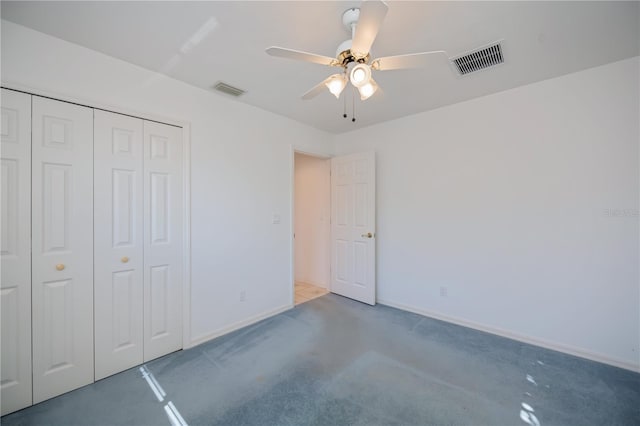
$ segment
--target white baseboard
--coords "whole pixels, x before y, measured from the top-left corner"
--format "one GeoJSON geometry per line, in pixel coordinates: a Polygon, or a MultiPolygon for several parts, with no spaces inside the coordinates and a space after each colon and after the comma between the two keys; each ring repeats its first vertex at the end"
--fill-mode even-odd
{"type": "Polygon", "coordinates": [[[466,320],[459,318],[449,316],[408,305],[387,300],[378,299],[377,303],[413,313],[481,331],[486,332],[511,339],[575,356],[621,368],[636,372],[640,372],[640,365],[612,358],[602,354],[593,352],[567,345],[528,336],[466,320]]]}
{"type": "MultiPolygon", "coordinates": [[[[377,303],[417,314],[485,332],[564,353],[640,373],[640,366],[624,361],[612,358],[608,356],[574,347],[524,335],[455,317],[450,316],[404,304],[378,298],[377,303]]],[[[294,304],[288,304],[278,308],[265,312],[227,326],[210,333],[203,334],[192,339],[189,345],[184,347],[185,350],[206,342],[223,335],[273,316],[293,308],[294,304]]]]}
{"type": "Polygon", "coordinates": [[[278,308],[259,314],[238,322],[229,325],[210,333],[203,334],[192,339],[190,343],[183,349],[188,349],[196,346],[228,333],[258,322],[262,320],[276,315],[293,308],[294,304],[288,304],[278,308]]]}

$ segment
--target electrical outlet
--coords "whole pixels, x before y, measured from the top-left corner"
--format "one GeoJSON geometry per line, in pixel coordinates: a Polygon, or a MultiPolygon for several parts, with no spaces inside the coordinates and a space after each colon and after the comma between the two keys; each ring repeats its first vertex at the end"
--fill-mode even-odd
{"type": "Polygon", "coordinates": [[[440,296],[443,297],[447,297],[448,293],[448,291],[447,287],[443,286],[441,286],[440,289],[440,296]]]}
{"type": "Polygon", "coordinates": [[[240,301],[243,302],[246,300],[246,293],[243,289],[240,293],[240,301]]]}

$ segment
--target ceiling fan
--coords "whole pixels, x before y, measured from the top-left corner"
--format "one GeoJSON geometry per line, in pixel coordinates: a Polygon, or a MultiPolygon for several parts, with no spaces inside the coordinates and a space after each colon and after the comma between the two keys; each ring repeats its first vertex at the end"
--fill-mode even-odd
{"type": "Polygon", "coordinates": [[[388,6],[381,0],[364,0],[359,8],[350,8],[343,13],[342,20],[347,30],[351,32],[352,38],[344,41],[337,47],[336,58],[280,47],[270,47],[266,49],[266,53],[272,56],[304,61],[335,67],[342,67],[343,71],[330,76],[305,93],[301,98],[305,100],[311,99],[327,89],[338,99],[349,81],[358,90],[362,101],[372,96],[378,89],[378,85],[372,77],[372,71],[380,71],[422,67],[429,64],[429,56],[447,53],[443,51],[434,51],[383,57],[371,60],[370,50],[388,10],[388,6]]]}

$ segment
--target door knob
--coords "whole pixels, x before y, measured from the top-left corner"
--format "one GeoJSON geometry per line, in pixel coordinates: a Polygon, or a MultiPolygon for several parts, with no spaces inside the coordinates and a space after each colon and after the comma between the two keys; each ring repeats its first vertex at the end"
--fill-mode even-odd
{"type": "Polygon", "coordinates": [[[369,232],[365,234],[360,235],[362,236],[360,237],[367,238],[373,238],[373,233],[369,232]]]}
{"type": "Polygon", "coordinates": [[[127,263],[129,260],[129,258],[125,256],[121,258],[121,262],[123,263],[127,263]]]}
{"type": "Polygon", "coordinates": [[[56,267],[55,267],[57,271],[61,271],[65,269],[65,265],[63,264],[57,264],[56,267]]]}

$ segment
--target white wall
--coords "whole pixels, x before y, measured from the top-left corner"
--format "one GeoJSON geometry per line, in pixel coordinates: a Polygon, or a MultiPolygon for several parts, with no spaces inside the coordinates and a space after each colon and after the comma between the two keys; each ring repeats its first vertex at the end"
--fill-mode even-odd
{"type": "Polygon", "coordinates": [[[192,240],[191,336],[194,341],[206,339],[242,321],[289,306],[291,302],[291,207],[292,145],[307,152],[331,153],[332,137],[328,134],[285,118],[188,85],[127,63],[2,20],[2,83],[10,87],[18,85],[61,96],[189,122],[191,126],[192,240]],[[281,224],[272,224],[273,213],[281,216],[281,224]],[[246,291],[246,302],[240,302],[240,291],[246,291]]]}
{"type": "Polygon", "coordinates": [[[295,250],[295,280],[326,288],[328,288],[329,280],[330,206],[330,160],[295,153],[295,174],[294,185],[295,189],[294,208],[295,250]]]}
{"type": "Polygon", "coordinates": [[[639,60],[634,58],[340,135],[335,142],[339,154],[375,149],[377,156],[377,272],[379,301],[487,329],[631,368],[639,368],[640,347],[639,240],[639,60]],[[440,297],[440,286],[446,287],[449,296],[440,297]]]}
{"type": "Polygon", "coordinates": [[[302,151],[331,154],[335,142],[338,153],[372,150],[377,150],[378,178],[378,292],[380,301],[534,341],[617,364],[638,368],[640,332],[638,257],[638,115],[638,58],[561,77],[338,136],[332,136],[290,120],[196,88],[86,49],[2,20],[2,82],[100,104],[187,121],[191,124],[192,194],[192,339],[203,340],[249,319],[289,306],[291,287],[291,144],[302,151]],[[282,217],[280,225],[271,224],[274,212],[282,217]],[[239,291],[246,291],[247,301],[239,302],[239,291]],[[439,296],[441,285],[448,289],[448,297],[439,296]]]}

